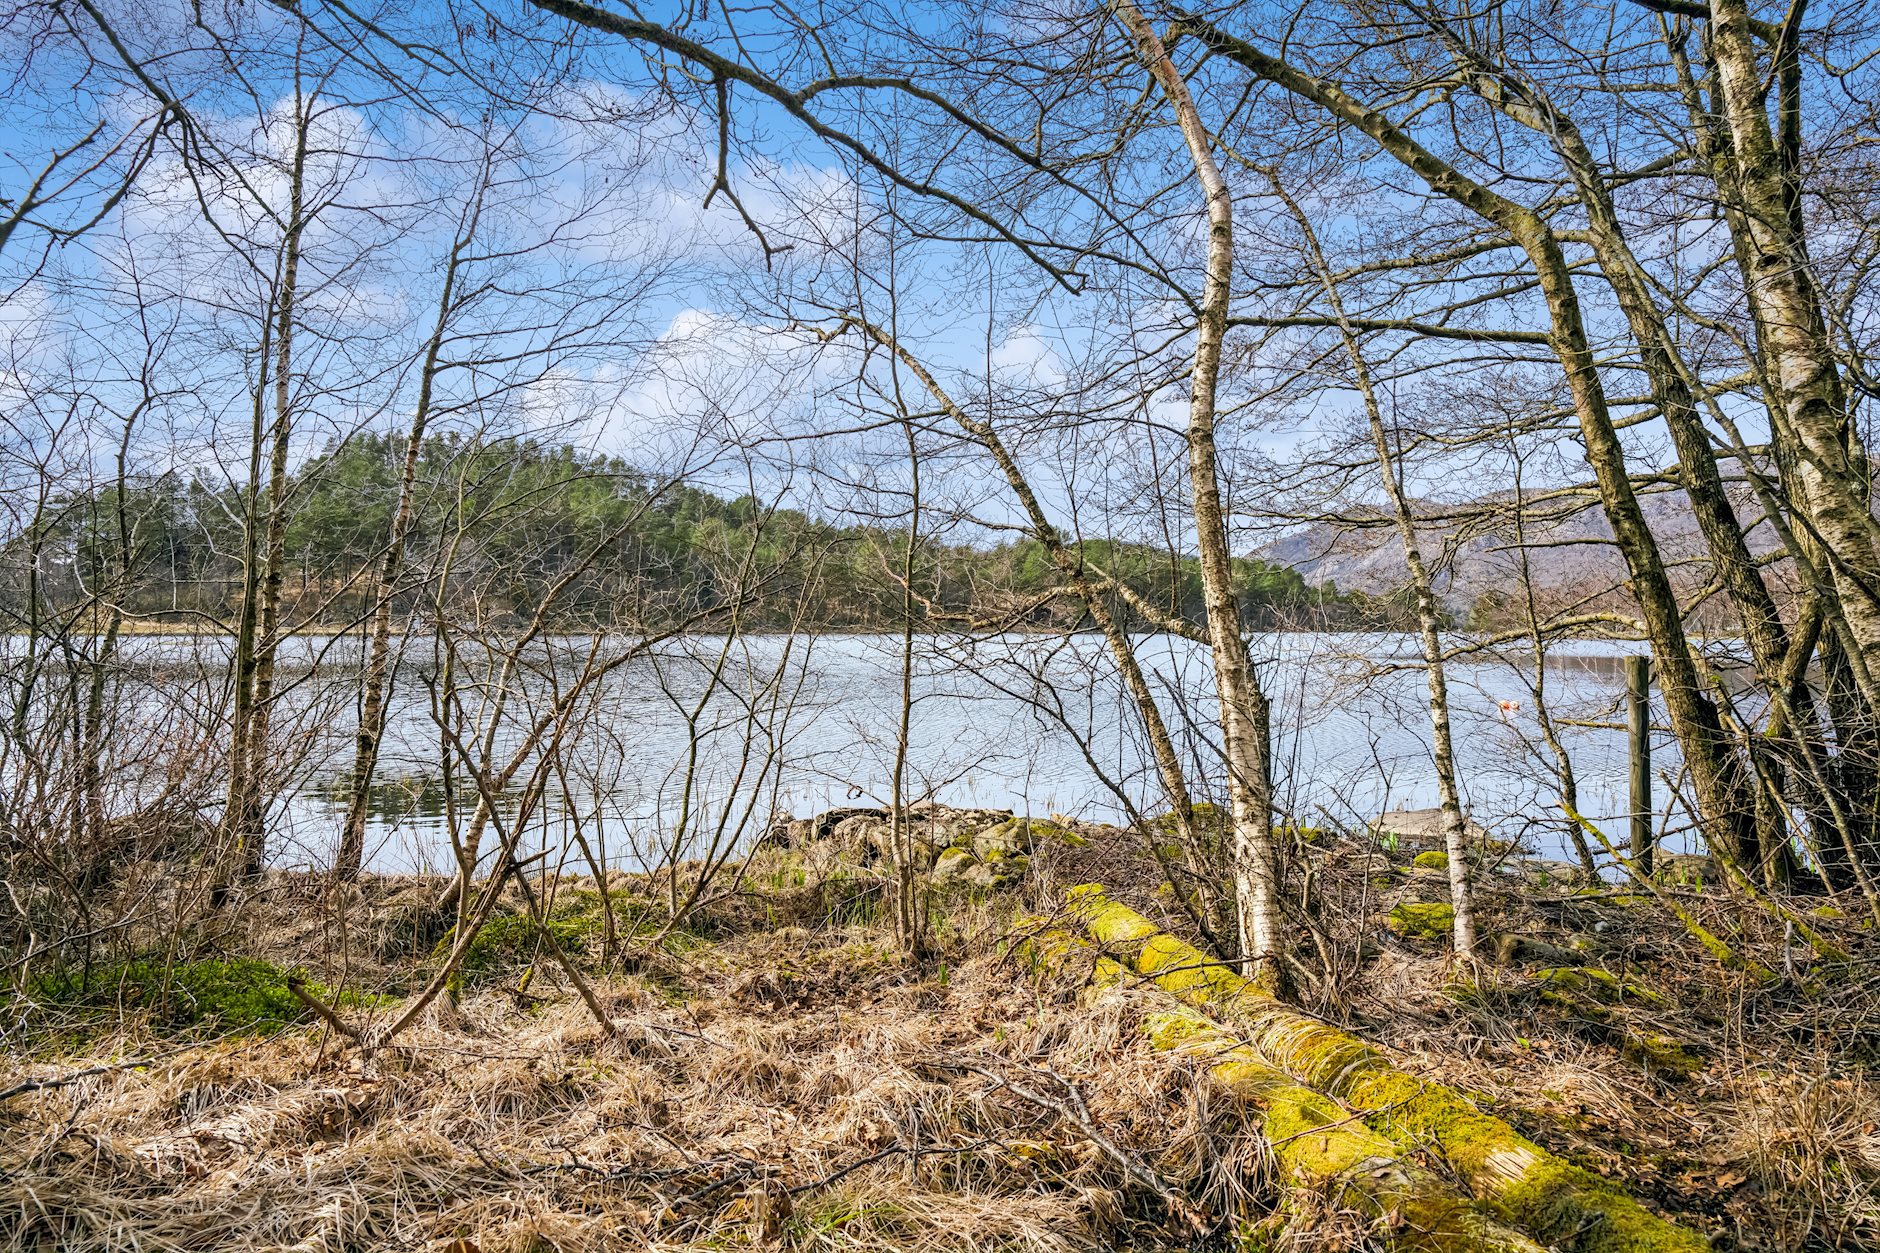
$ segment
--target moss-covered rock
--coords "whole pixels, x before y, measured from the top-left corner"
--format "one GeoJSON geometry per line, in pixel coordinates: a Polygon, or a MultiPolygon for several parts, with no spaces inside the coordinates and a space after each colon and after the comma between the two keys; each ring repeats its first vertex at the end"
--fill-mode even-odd
{"type": "Polygon", "coordinates": [[[1688,1044],[1673,1037],[1659,1033],[1627,1028],[1620,1041],[1620,1052],[1628,1059],[1662,1075],[1687,1078],[1704,1069],[1706,1062],[1703,1056],[1688,1044]]]}
{"type": "Polygon", "coordinates": [[[1429,850],[1418,853],[1412,860],[1412,865],[1415,869],[1446,872],[1449,865],[1449,860],[1447,852],[1440,850],[1429,850]]]}
{"type": "Polygon", "coordinates": [[[1085,847],[1090,843],[1087,839],[1063,823],[1052,819],[1034,819],[1026,819],[1034,849],[1040,844],[1048,842],[1061,844],[1071,847],[1085,847]]]}
{"type": "Polygon", "coordinates": [[[1326,829],[1318,826],[1301,824],[1293,821],[1287,821],[1279,826],[1275,833],[1281,837],[1292,840],[1300,844],[1313,847],[1323,846],[1327,843],[1329,834],[1326,829]]]}
{"type": "Polygon", "coordinates": [[[1552,889],[1597,886],[1587,875],[1583,867],[1575,863],[1541,858],[1530,858],[1511,863],[1507,867],[1533,887],[1552,889]]]}
{"type": "MultiPolygon", "coordinates": [[[[1218,845],[1228,824],[1228,813],[1219,807],[1203,801],[1192,806],[1190,813],[1193,830],[1204,845],[1212,846],[1218,845]]],[[[1181,829],[1180,823],[1175,813],[1171,812],[1152,820],[1155,831],[1164,836],[1179,836],[1181,829]]]]}
{"type": "Polygon", "coordinates": [[[1575,964],[1585,955],[1570,944],[1565,946],[1535,937],[1516,933],[1500,933],[1487,938],[1486,947],[1493,952],[1497,963],[1504,965],[1534,963],[1542,963],[1549,966],[1566,966],[1575,964]]]}
{"type": "Polygon", "coordinates": [[[1403,902],[1394,907],[1386,917],[1386,924],[1393,932],[1405,938],[1430,939],[1447,935],[1454,925],[1454,908],[1446,902],[1403,902]]]}
{"type": "Polygon", "coordinates": [[[1539,970],[1534,977],[1542,999],[1568,1010],[1583,1028],[1615,1045],[1623,1056],[1664,1076],[1683,1078],[1694,1074],[1706,1065],[1700,1050],[1695,1046],[1656,1029],[1633,1022],[1628,1008],[1669,1009],[1668,999],[1624,975],[1586,966],[1562,966],[1539,970]]]}
{"type": "Polygon", "coordinates": [[[1722,881],[1719,868],[1714,858],[1704,854],[1673,853],[1660,855],[1653,874],[1654,881],[1666,886],[1697,888],[1716,884],[1722,881]]]}
{"type": "Polygon", "coordinates": [[[943,883],[961,878],[970,870],[979,864],[979,860],[972,852],[962,848],[950,847],[940,853],[935,862],[932,871],[933,880],[937,883],[943,883]]]}
{"type": "Polygon", "coordinates": [[[1051,820],[1018,816],[1009,818],[974,833],[966,846],[983,861],[995,860],[1002,856],[1029,855],[1042,843],[1053,842],[1080,847],[1087,842],[1068,828],[1051,820]]]}
{"type": "Polygon", "coordinates": [[[1016,854],[980,862],[969,868],[960,876],[963,881],[987,889],[1001,889],[1014,886],[1022,881],[1028,868],[1029,858],[1016,854]]]}
{"type": "Polygon", "coordinates": [[[971,847],[974,854],[983,861],[991,860],[1030,851],[1032,846],[1029,824],[1025,820],[1013,818],[982,830],[973,836],[971,847]]]}

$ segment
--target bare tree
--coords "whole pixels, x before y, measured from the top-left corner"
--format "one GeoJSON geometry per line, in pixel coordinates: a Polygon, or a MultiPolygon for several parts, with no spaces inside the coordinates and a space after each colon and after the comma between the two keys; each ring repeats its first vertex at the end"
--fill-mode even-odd
{"type": "Polygon", "coordinates": [[[1430,572],[1422,551],[1414,507],[1405,489],[1399,451],[1393,447],[1381,399],[1362,342],[1350,322],[1336,279],[1309,219],[1275,173],[1269,173],[1272,189],[1298,223],[1310,262],[1320,279],[1339,331],[1368,424],[1380,478],[1391,504],[1415,601],[1418,629],[1428,684],[1433,763],[1437,780],[1453,910],[1452,936],[1456,953],[1466,957],[1473,952],[1476,938],[1469,864],[1472,857],[1458,783],[1441,631],[1442,617],[1430,572]]]}

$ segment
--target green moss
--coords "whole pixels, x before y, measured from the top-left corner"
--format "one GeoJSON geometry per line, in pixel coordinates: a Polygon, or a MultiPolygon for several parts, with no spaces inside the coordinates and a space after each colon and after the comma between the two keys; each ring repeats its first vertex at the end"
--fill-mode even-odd
{"type": "Polygon", "coordinates": [[[487,921],[472,940],[465,954],[461,969],[473,980],[498,976],[528,967],[539,958],[553,960],[552,947],[573,958],[581,955],[589,938],[599,931],[599,920],[590,915],[551,914],[544,928],[529,913],[495,916],[487,921]]]}
{"type": "Polygon", "coordinates": [[[1588,967],[1557,967],[1540,970],[1535,977],[1543,999],[1569,1010],[1580,1023],[1593,1027],[1628,1059],[1669,1076],[1687,1077],[1702,1069],[1705,1061],[1695,1048],[1671,1036],[1640,1028],[1627,1021],[1622,1007],[1627,1003],[1666,1007],[1667,999],[1623,976],[1588,967]]]}
{"type": "Polygon", "coordinates": [[[1648,1212],[1617,1185],[1549,1153],[1454,1090],[1396,1069],[1376,1050],[1350,1034],[1295,1011],[1173,937],[1161,934],[1149,920],[1108,898],[1099,884],[1072,888],[1069,904],[1094,938],[1113,950],[1130,954],[1130,964],[1191,1004],[1215,1005],[1230,1011],[1241,1039],[1251,1042],[1260,1059],[1294,1080],[1364,1114],[1373,1128],[1403,1150],[1433,1149],[1458,1173],[1492,1215],[1547,1243],[1569,1246],[1583,1253],[1699,1253],[1710,1248],[1704,1237],[1648,1212]]]}
{"type": "Polygon", "coordinates": [[[783,1225],[786,1243],[793,1245],[806,1240],[818,1246],[840,1248],[886,1240],[911,1245],[928,1233],[918,1221],[910,1219],[904,1207],[883,1199],[834,1194],[814,1197],[793,1212],[783,1225]]]}
{"type": "Polygon", "coordinates": [[[1050,820],[1032,819],[1024,819],[1025,823],[1032,841],[1052,841],[1072,847],[1086,847],[1089,841],[1062,824],[1050,820]]]}
{"type": "Polygon", "coordinates": [[[968,849],[953,847],[942,852],[937,858],[932,871],[932,877],[937,882],[945,882],[959,877],[978,863],[978,858],[968,849]]]}
{"type": "MultiPolygon", "coordinates": [[[[265,961],[248,958],[214,958],[171,964],[155,957],[93,967],[88,977],[76,969],[31,981],[26,998],[44,1011],[57,1011],[85,1019],[85,1029],[113,1022],[129,1011],[147,1014],[153,1027],[161,1033],[185,1036],[263,1034],[308,1021],[309,1012],[288,986],[295,973],[265,961]]],[[[341,999],[317,985],[307,984],[309,991],[325,1000],[341,999]]]]}
{"type": "Polygon", "coordinates": [[[1274,832],[1279,837],[1310,845],[1319,845],[1325,842],[1327,834],[1324,828],[1311,825],[1303,825],[1291,819],[1277,825],[1274,832]]]}
{"type": "Polygon", "coordinates": [[[1394,1141],[1428,1143],[1477,1187],[1492,1182],[1481,1197],[1499,1216],[1545,1242],[1573,1240],[1571,1247],[1590,1253],[1697,1253],[1710,1247],[1701,1236],[1666,1222],[1642,1208],[1614,1183],[1546,1152],[1498,1119],[1479,1110],[1455,1092],[1399,1072],[1381,1070],[1366,1076],[1355,1102],[1366,1108],[1387,1110],[1381,1127],[1394,1141]]]}
{"type": "Polygon", "coordinates": [[[1660,1033],[1641,1031],[1628,1028],[1624,1033],[1620,1047],[1623,1056],[1651,1069],[1682,1078],[1691,1076],[1704,1068],[1705,1062],[1703,1057],[1683,1042],[1660,1033]]]}
{"type": "Polygon", "coordinates": [[[1406,938],[1438,938],[1448,934],[1452,928],[1454,920],[1454,908],[1448,903],[1404,902],[1394,907],[1387,916],[1386,925],[1395,933],[1406,938]]]}
{"type": "MultiPolygon", "coordinates": [[[[1192,806],[1191,811],[1193,830],[1205,846],[1218,843],[1226,825],[1227,816],[1219,807],[1203,801],[1192,806]]],[[[1171,812],[1154,819],[1152,824],[1157,831],[1166,836],[1179,836],[1181,828],[1175,813],[1171,812]]]]}
{"type": "Polygon", "coordinates": [[[1442,993],[1448,999],[1458,1004],[1473,1007],[1487,1007],[1494,1003],[1493,991],[1476,978],[1459,975],[1449,979],[1443,984],[1442,993]]]}
{"type": "Polygon", "coordinates": [[[1717,863],[1706,854],[1670,854],[1663,857],[1654,870],[1653,880],[1662,886],[1701,889],[1722,880],[1717,863]]]}
{"type": "Polygon", "coordinates": [[[1447,871],[1449,863],[1448,854],[1440,850],[1429,850],[1417,854],[1412,861],[1412,865],[1419,869],[1442,871],[1447,871]]]}
{"type": "Polygon", "coordinates": [[[1666,1005],[1664,997],[1631,979],[1600,969],[1582,966],[1544,968],[1535,974],[1536,982],[1544,988],[1581,993],[1610,1004],[1630,1001],[1656,1006],[1666,1005]]]}

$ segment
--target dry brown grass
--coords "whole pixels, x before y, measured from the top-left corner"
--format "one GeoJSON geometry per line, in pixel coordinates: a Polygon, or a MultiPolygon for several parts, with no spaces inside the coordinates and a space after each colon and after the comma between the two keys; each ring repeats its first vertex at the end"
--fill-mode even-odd
{"type": "MultiPolygon", "coordinates": [[[[19,1070],[55,1078],[130,1055],[159,1060],[0,1101],[0,1248],[28,1250],[476,1250],[749,1249],[1003,1253],[1188,1246],[1193,1232],[1088,1129],[1150,1171],[1227,1237],[1298,1253],[1383,1247],[1375,1224],[1327,1199],[1284,1189],[1244,1108],[1178,1055],[1150,1052],[1134,1028],[1153,994],[1122,990],[1088,1006],[1076,981],[1042,986],[999,948],[1020,912],[1051,908],[1064,884],[1095,870],[1135,887],[1138,904],[1156,910],[1154,885],[1118,850],[1096,846],[1040,859],[1020,895],[954,899],[940,932],[941,958],[919,970],[901,962],[881,928],[846,921],[867,914],[868,883],[779,881],[721,901],[696,923],[717,942],[673,947],[595,977],[614,1030],[603,1030],[542,958],[523,991],[514,967],[432,1012],[370,1065],[325,1033],[299,1028],[269,1039],[177,1046],[124,1019],[119,1036],[19,1070]]],[[[1474,1092],[1544,1145],[1621,1179],[1643,1201],[1715,1236],[1721,1250],[1850,1250],[1880,1247],[1880,1099],[1869,1073],[1877,1018],[1869,952],[1819,987],[1753,990],[1694,951],[1673,919],[1635,901],[1484,891],[1485,925],[1559,943],[1594,937],[1587,960],[1640,980],[1663,999],[1637,1012],[1703,1048],[1706,1067],[1682,1082],[1628,1061],[1597,1026],[1538,998],[1521,969],[1460,972],[1432,945],[1394,943],[1378,936],[1377,913],[1419,883],[1378,891],[1368,869],[1341,878],[1329,858],[1319,886],[1341,975],[1307,990],[1317,1008],[1392,1050],[1402,1065],[1474,1092]]],[[[351,988],[409,988],[416,963],[407,907],[435,885],[379,882],[336,923],[316,885],[278,882],[208,941],[216,949],[308,963],[351,988]]],[[[1706,919],[1747,945],[1779,942],[1780,930],[1705,901],[1706,919]]],[[[394,1010],[345,1008],[354,1020],[394,1010]]]]}
{"type": "Polygon", "coordinates": [[[1720,1143],[1727,1161],[1761,1188],[1765,1220],[1777,1237],[1797,1248],[1826,1243],[1841,1248],[1880,1248],[1880,1088],[1871,1077],[1834,1064],[1774,1068],[1767,1057],[1743,1065],[1734,1100],[1722,1108],[1720,1143]]]}
{"type": "MultiPolygon", "coordinates": [[[[446,1249],[466,1240],[480,1252],[619,1249],[1068,1250],[1155,1240],[1168,1216],[1074,1125],[1000,1086],[999,1075],[1074,1087],[1106,1134],[1216,1211],[1257,1220],[1271,1205],[1253,1142],[1232,1102],[1135,1042],[1136,997],[1117,995],[1090,1011],[989,953],[924,978],[885,955],[877,932],[791,930],[747,937],[693,956],[683,997],[639,977],[612,981],[602,990],[619,1030],[606,1034],[572,997],[557,996],[526,1010],[506,991],[486,990],[433,1017],[368,1067],[314,1031],[191,1049],[147,1068],[119,1071],[13,1099],[4,1109],[0,1246],[23,1249],[263,1250],[446,1249]]],[[[43,1074],[89,1065],[92,1059],[66,1059],[43,1074]]]]}

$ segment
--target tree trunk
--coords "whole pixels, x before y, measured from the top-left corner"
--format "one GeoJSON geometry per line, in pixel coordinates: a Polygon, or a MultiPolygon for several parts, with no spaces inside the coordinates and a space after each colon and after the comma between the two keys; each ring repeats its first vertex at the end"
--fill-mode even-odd
{"type": "Polygon", "coordinates": [[[1150,23],[1130,0],[1120,0],[1115,9],[1135,42],[1138,55],[1173,108],[1205,199],[1208,221],[1206,267],[1191,375],[1187,443],[1196,540],[1221,718],[1222,739],[1233,822],[1235,897],[1242,957],[1260,980],[1277,987],[1286,981],[1282,963],[1288,949],[1279,900],[1279,868],[1273,832],[1270,763],[1270,709],[1243,639],[1221,496],[1215,437],[1216,398],[1229,310],[1233,256],[1233,214],[1231,197],[1188,86],[1150,23]]]}
{"type": "Polygon", "coordinates": [[[1338,326],[1365,412],[1381,481],[1391,501],[1416,604],[1420,643],[1425,662],[1432,733],[1432,757],[1437,780],[1453,913],[1452,938],[1455,953],[1467,957],[1474,951],[1476,938],[1466,825],[1460,801],[1441,636],[1442,616],[1417,535],[1414,510],[1402,482],[1370,369],[1311,221],[1274,175],[1270,175],[1273,190],[1299,224],[1314,268],[1338,326]]]}
{"type": "Polygon", "coordinates": [[[1813,526],[1820,535],[1845,617],[1869,674],[1880,673],[1880,568],[1864,458],[1849,423],[1844,393],[1818,290],[1800,231],[1793,178],[1782,157],[1764,105],[1766,90],[1745,0],[1710,0],[1709,50],[1731,150],[1723,189],[1735,210],[1734,221],[1748,247],[1747,281],[1760,344],[1781,391],[1782,411],[1776,415],[1792,443],[1813,526]]]}
{"type": "MultiPolygon", "coordinates": [[[[1143,724],[1161,784],[1168,799],[1190,872],[1197,883],[1206,883],[1205,864],[1198,851],[1199,833],[1194,824],[1193,801],[1176,746],[1133,645],[1086,567],[1081,554],[1053,525],[1019,464],[989,421],[977,419],[956,403],[924,364],[887,332],[865,321],[852,319],[863,332],[896,355],[961,429],[989,453],[1016,497],[1035,537],[1057,570],[1070,585],[1103,636],[1143,724]]],[[[1205,898],[1194,907],[1188,891],[1178,890],[1177,899],[1210,944],[1216,943],[1213,922],[1214,898],[1205,898]]],[[[1151,851],[1160,858],[1155,839],[1151,838],[1151,851]]],[[[1164,630],[1183,625],[1163,622],[1164,630]]]]}
{"type": "Polygon", "coordinates": [[[432,405],[442,346],[455,304],[464,254],[475,233],[479,214],[473,209],[448,258],[432,334],[425,349],[413,414],[407,433],[397,499],[383,560],[374,589],[369,651],[362,683],[361,705],[345,824],[334,864],[334,876],[341,881],[355,880],[361,871],[371,786],[383,737],[390,680],[392,602],[401,576],[414,513],[415,481],[432,405]]]}
{"type": "Polygon", "coordinates": [[[1361,104],[1333,83],[1313,77],[1196,17],[1190,20],[1213,49],[1370,136],[1381,149],[1442,194],[1500,227],[1525,251],[1549,310],[1549,341],[1568,383],[1586,454],[1660,667],[1661,689],[1693,780],[1698,820],[1711,846],[1741,864],[1746,850],[1754,847],[1756,834],[1742,765],[1714,704],[1707,698],[1683,627],[1680,607],[1635,493],[1586,333],[1571,273],[1557,237],[1540,215],[1467,178],[1401,131],[1382,114],[1361,104]]]}
{"type": "MultiPolygon", "coordinates": [[[[235,706],[232,731],[230,784],[224,827],[233,847],[236,872],[247,878],[258,876],[264,866],[266,798],[261,778],[270,738],[275,662],[279,644],[279,599],[284,578],[288,464],[293,422],[292,357],[301,239],[305,227],[304,190],[310,127],[309,100],[296,94],[294,149],[289,170],[289,206],[283,225],[281,264],[272,321],[273,416],[271,430],[264,430],[266,381],[258,381],[251,435],[249,504],[244,529],[244,572],[235,661],[235,706]],[[259,504],[262,445],[269,446],[265,512],[259,504]]],[[[268,333],[264,327],[262,360],[270,360],[268,333]]],[[[226,885],[218,881],[216,898],[226,895],[226,885]]]]}
{"type": "MultiPolygon", "coordinates": [[[[1677,448],[1680,482],[1710,553],[1713,567],[1736,607],[1756,670],[1775,693],[1780,691],[1780,674],[1789,650],[1787,630],[1753,556],[1725,488],[1709,434],[1704,430],[1685,364],[1626,238],[1605,180],[1574,124],[1549,108],[1553,140],[1574,180],[1587,215],[1593,251],[1636,340],[1649,388],[1677,448]]],[[[1766,786],[1753,786],[1755,821],[1745,829],[1739,865],[1766,883],[1787,881],[1792,872],[1785,819],[1781,807],[1766,802],[1781,791],[1780,761],[1752,736],[1745,747],[1755,779],[1766,786]]]]}
{"type": "MultiPolygon", "coordinates": [[[[1868,765],[1880,693],[1845,613],[1822,536],[1812,520],[1816,514],[1809,481],[1803,476],[1770,343],[1760,333],[1748,347],[1769,418],[1776,482],[1758,468],[1733,420],[1707,395],[1714,420],[1726,432],[1799,576],[1803,619],[1812,617],[1805,648],[1784,660],[1782,681],[1772,681],[1771,739],[1789,745],[1789,780],[1800,785],[1799,806],[1810,814],[1812,848],[1831,886],[1840,889],[1859,887],[1872,899],[1869,868],[1880,871],[1880,850],[1872,846],[1875,777],[1868,765]],[[1835,753],[1830,758],[1815,695],[1803,680],[1809,652],[1818,647],[1827,680],[1820,704],[1834,730],[1835,753]]],[[[1736,186],[1733,149],[1724,122],[1705,101],[1680,36],[1667,35],[1666,44],[1689,116],[1696,149],[1721,192],[1736,186]]],[[[1763,323],[1754,247],[1742,207],[1733,194],[1722,195],[1722,208],[1753,326],[1763,323]]],[[[1784,72],[1785,92],[1792,76],[1784,72]]]]}

